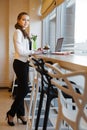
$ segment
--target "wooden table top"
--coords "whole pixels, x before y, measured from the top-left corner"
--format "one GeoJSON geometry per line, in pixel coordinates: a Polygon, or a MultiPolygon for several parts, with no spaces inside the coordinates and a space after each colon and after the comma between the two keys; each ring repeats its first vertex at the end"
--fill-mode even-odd
{"type": "Polygon", "coordinates": [[[45,60],[46,61],[58,62],[62,68],[70,70],[83,70],[87,71],[87,56],[82,56],[73,54],[65,55],[61,55],[47,54],[38,54],[40,55],[35,55],[36,58],[41,58],[45,60]]]}

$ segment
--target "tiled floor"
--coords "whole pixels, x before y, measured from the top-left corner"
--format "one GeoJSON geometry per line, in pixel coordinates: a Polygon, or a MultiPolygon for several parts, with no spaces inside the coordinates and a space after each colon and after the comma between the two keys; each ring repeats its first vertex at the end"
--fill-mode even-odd
{"type": "Polygon", "coordinates": [[[22,124],[17,122],[16,118],[15,116],[14,123],[15,121],[15,126],[14,127],[8,126],[7,121],[6,119],[5,121],[6,115],[6,113],[9,109],[11,105],[13,100],[12,101],[11,94],[11,93],[7,91],[9,90],[1,89],[0,89],[0,130],[25,130],[26,126],[27,125],[22,125],[22,124]]]}

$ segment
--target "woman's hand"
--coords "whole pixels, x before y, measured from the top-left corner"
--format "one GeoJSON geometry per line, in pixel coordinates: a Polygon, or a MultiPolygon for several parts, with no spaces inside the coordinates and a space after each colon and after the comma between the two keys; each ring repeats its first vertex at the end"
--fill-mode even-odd
{"type": "Polygon", "coordinates": [[[43,51],[43,48],[39,48],[36,50],[40,51],[43,51]]]}
{"type": "Polygon", "coordinates": [[[35,50],[34,54],[42,54],[43,52],[43,50],[35,50]]]}

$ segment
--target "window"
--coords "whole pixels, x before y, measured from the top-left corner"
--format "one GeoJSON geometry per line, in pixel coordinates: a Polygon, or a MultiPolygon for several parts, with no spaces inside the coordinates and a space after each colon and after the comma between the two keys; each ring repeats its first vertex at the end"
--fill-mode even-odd
{"type": "Polygon", "coordinates": [[[79,55],[87,55],[87,29],[86,31],[87,27],[87,19],[86,15],[87,9],[87,0],[82,0],[84,1],[79,0],[76,0],[76,5],[75,20],[75,53],[79,55]]]}
{"type": "Polygon", "coordinates": [[[54,46],[55,48],[55,40],[56,26],[56,10],[52,10],[54,11],[48,15],[43,21],[42,24],[43,22],[43,46],[48,45],[52,48],[50,48],[51,50],[51,51],[55,49],[54,46]]]}
{"type": "Polygon", "coordinates": [[[75,4],[72,5],[74,6],[67,6],[66,2],[63,3],[51,12],[47,17],[43,19],[42,23],[43,27],[42,26],[43,30],[43,46],[47,44],[50,45],[50,49],[51,51],[55,51],[55,48],[57,41],[58,38],[63,37],[64,39],[62,47],[63,52],[64,51],[72,51],[74,46],[74,28],[75,24],[74,23],[75,19],[74,21],[75,15],[75,4]]]}
{"type": "Polygon", "coordinates": [[[82,0],[84,1],[80,0],[76,0],[76,10],[75,23],[75,42],[78,43],[87,41],[87,29],[86,31],[87,27],[87,18],[86,14],[87,10],[87,0],[82,0]]]}

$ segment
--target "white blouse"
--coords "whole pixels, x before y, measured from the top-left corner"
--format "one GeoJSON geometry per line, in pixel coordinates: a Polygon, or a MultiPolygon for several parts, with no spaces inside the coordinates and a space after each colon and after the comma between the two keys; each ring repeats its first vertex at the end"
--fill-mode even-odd
{"type": "Polygon", "coordinates": [[[14,59],[17,59],[21,61],[26,62],[28,59],[29,55],[31,55],[35,52],[33,50],[29,50],[29,42],[27,38],[24,38],[23,33],[20,31],[22,30],[16,29],[15,33],[14,31],[13,39],[15,52],[14,59]]]}

